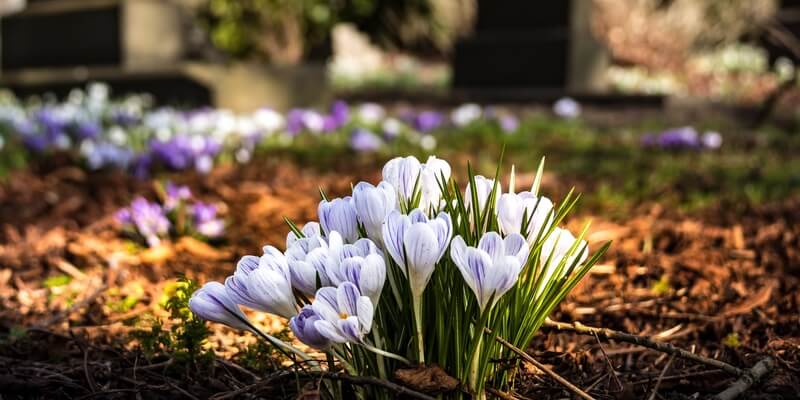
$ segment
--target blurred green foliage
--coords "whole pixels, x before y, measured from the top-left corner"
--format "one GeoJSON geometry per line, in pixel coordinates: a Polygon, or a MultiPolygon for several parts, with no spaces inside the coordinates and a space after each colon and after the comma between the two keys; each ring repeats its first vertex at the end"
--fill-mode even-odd
{"type": "Polygon", "coordinates": [[[417,22],[434,29],[436,25],[433,19],[431,0],[394,1],[390,0],[343,0],[337,1],[315,0],[207,0],[198,13],[200,26],[206,30],[213,45],[233,58],[261,57],[273,62],[293,64],[316,52],[324,53],[329,40],[333,25],[339,22],[350,22],[380,42],[398,45],[407,40],[401,28],[405,21],[412,18],[417,22]]]}

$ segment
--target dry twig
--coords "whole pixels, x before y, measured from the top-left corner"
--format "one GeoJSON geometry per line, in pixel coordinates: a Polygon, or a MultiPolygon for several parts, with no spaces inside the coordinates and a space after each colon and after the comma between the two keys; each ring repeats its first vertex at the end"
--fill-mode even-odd
{"type": "Polygon", "coordinates": [[[265,388],[280,380],[292,377],[300,377],[308,379],[328,379],[341,381],[361,386],[375,386],[384,388],[391,391],[399,397],[404,397],[422,400],[435,400],[435,398],[428,395],[398,384],[372,376],[356,376],[343,373],[333,373],[326,371],[282,371],[264,378],[262,381],[231,392],[221,393],[210,398],[217,400],[221,400],[235,398],[244,393],[253,392],[260,388],[265,388]]]}
{"type": "Polygon", "coordinates": [[[733,400],[746,391],[754,384],[773,370],[775,366],[775,360],[771,357],[766,357],[757,363],[742,375],[729,387],[712,398],[712,400],[733,400]]]}
{"type": "Polygon", "coordinates": [[[630,343],[660,351],[665,353],[672,354],[682,358],[692,360],[724,371],[736,376],[740,376],[744,374],[743,370],[728,363],[696,354],[664,342],[657,341],[647,337],[630,334],[613,330],[606,328],[599,328],[587,326],[577,322],[573,324],[554,321],[547,319],[543,326],[554,330],[567,331],[591,336],[596,335],[607,339],[620,341],[630,343]]]}
{"type": "MultiPolygon", "coordinates": [[[[493,336],[496,341],[538,368],[565,387],[578,396],[586,400],[594,400],[594,398],[558,374],[548,367],[538,361],[528,354],[499,336],[493,336]]],[[[490,334],[493,332],[485,327],[485,331],[490,334]]]]}

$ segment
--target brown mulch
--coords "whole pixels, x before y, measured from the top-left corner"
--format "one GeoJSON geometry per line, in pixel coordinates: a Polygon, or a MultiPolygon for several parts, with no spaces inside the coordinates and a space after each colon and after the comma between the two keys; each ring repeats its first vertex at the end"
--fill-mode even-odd
{"type": "MultiPolygon", "coordinates": [[[[155,198],[152,183],[113,173],[87,173],[75,167],[60,166],[16,172],[0,187],[0,398],[204,398],[236,391],[256,382],[258,374],[234,363],[236,350],[220,351],[211,371],[193,375],[192,370],[166,373],[170,360],[145,360],[127,334],[135,328],[122,322],[146,313],[156,313],[165,285],[181,273],[199,281],[224,279],[241,255],[258,253],[264,244],[283,244],[287,231],[283,216],[299,222],[315,219],[319,187],[334,196],[349,192],[351,183],[379,179],[379,163],[367,160],[348,160],[329,170],[313,170],[279,156],[237,167],[219,167],[206,177],[187,172],[168,176],[173,181],[189,185],[197,198],[221,204],[229,225],[224,241],[212,247],[186,239],[156,252],[132,252],[113,221],[113,213],[137,195],[155,198]],[[73,277],[68,285],[45,289],[42,281],[57,274],[73,277]],[[135,294],[139,301],[131,310],[119,311],[110,304],[135,294]],[[20,327],[33,328],[20,337],[20,327]]],[[[607,240],[615,240],[611,250],[552,318],[656,337],[680,347],[747,369],[768,354],[778,360],[778,367],[761,385],[742,396],[747,399],[798,399],[800,384],[800,198],[735,213],[723,207],[688,216],[657,205],[642,208],[624,220],[611,221],[595,216],[589,240],[594,247],[607,240]]],[[[735,380],[723,372],[639,347],[544,329],[528,352],[598,399],[648,399],[662,375],[655,399],[698,399],[723,390],[735,380]]],[[[531,398],[567,398],[569,392],[535,368],[524,368],[516,393],[531,398]]],[[[278,385],[259,388],[261,398],[291,398],[295,385],[285,383],[287,393],[278,385]]],[[[233,347],[239,335],[215,326],[213,343],[233,347]]],[[[569,225],[577,229],[588,215],[572,216],[569,225]]],[[[280,330],[280,321],[261,320],[265,324],[280,330]]]]}

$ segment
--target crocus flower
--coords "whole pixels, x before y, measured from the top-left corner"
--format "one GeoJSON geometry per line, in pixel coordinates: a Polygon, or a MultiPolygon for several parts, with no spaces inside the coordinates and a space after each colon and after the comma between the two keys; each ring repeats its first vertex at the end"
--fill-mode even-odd
{"type": "Polygon", "coordinates": [[[423,111],[418,114],[414,119],[413,124],[416,129],[421,132],[426,133],[431,131],[441,126],[444,122],[445,117],[441,113],[434,111],[423,111]]]}
{"type": "Polygon", "coordinates": [[[402,127],[402,123],[395,118],[387,118],[382,124],[381,126],[384,137],[388,140],[392,140],[400,135],[402,127]]]}
{"type": "Polygon", "coordinates": [[[485,310],[491,299],[495,302],[507,292],[516,282],[520,272],[527,260],[529,250],[526,241],[521,235],[516,233],[509,235],[504,239],[496,232],[486,232],[481,239],[477,247],[468,247],[460,235],[454,238],[451,245],[451,258],[459,269],[466,283],[473,291],[479,304],[481,311],[485,310]]]}
{"type": "Polygon", "coordinates": [[[330,340],[321,334],[314,324],[321,319],[310,305],[306,305],[301,310],[299,314],[291,318],[289,325],[294,335],[302,342],[309,346],[322,350],[327,350],[331,344],[330,340]]]}
{"type": "MultiPolygon", "coordinates": [[[[135,228],[136,232],[142,236],[150,247],[154,247],[160,245],[160,237],[165,236],[168,232],[170,227],[170,223],[166,216],[164,211],[161,206],[156,203],[152,203],[141,197],[138,197],[132,201],[128,214],[122,213],[117,216],[127,216],[126,220],[135,228]]],[[[124,219],[120,222],[126,222],[124,219]]]]}
{"type": "Polygon", "coordinates": [[[168,212],[178,207],[181,202],[191,199],[192,195],[190,188],[184,185],[176,185],[171,182],[167,182],[164,188],[165,199],[164,200],[164,207],[168,212]]]}
{"type": "Polygon", "coordinates": [[[331,201],[323,200],[319,203],[318,210],[318,214],[323,231],[328,234],[333,231],[338,231],[346,243],[353,243],[358,239],[359,233],[355,207],[351,197],[348,196],[343,198],[338,198],[331,201]]]}
{"type": "Polygon", "coordinates": [[[279,251],[271,246],[265,246],[264,253],[258,260],[257,264],[252,256],[242,259],[237,266],[236,274],[226,280],[226,288],[231,294],[231,298],[240,304],[262,311],[289,318],[297,314],[291,283],[291,275],[286,257],[279,251]]]}
{"type": "Polygon", "coordinates": [[[672,149],[695,148],[701,147],[700,136],[696,129],[690,126],[686,126],[667,130],[658,135],[656,141],[657,145],[663,149],[672,149]]]}
{"type": "Polygon", "coordinates": [[[350,137],[350,147],[354,150],[360,152],[372,152],[380,149],[383,144],[382,140],[378,136],[367,130],[362,128],[359,128],[354,130],[350,137]]]}
{"type": "Polygon", "coordinates": [[[364,103],[359,106],[357,113],[359,119],[363,122],[367,124],[374,124],[380,121],[384,116],[386,112],[384,108],[378,104],[374,103],[364,103]]]}
{"type": "Polygon", "coordinates": [[[588,258],[588,247],[586,241],[582,240],[577,246],[576,250],[567,257],[563,267],[558,276],[554,276],[555,271],[567,255],[575,243],[576,239],[569,230],[556,227],[543,243],[540,259],[542,267],[543,282],[537,290],[535,296],[539,296],[547,282],[553,279],[562,279],[575,262],[576,267],[581,265],[588,258]]]}
{"type": "MultiPolygon", "coordinates": [[[[303,236],[307,238],[311,237],[322,236],[321,229],[319,223],[311,221],[305,224],[300,230],[303,236]]],[[[287,235],[286,244],[286,249],[290,248],[295,241],[299,239],[297,235],[293,232],[289,232],[287,235]]]]}
{"type": "Polygon", "coordinates": [[[481,117],[482,111],[481,107],[477,104],[472,103],[468,103],[460,106],[451,112],[451,119],[454,125],[461,127],[468,125],[481,117]]]}
{"type": "Polygon", "coordinates": [[[367,233],[368,237],[379,243],[383,243],[382,232],[382,225],[387,215],[396,208],[397,201],[394,187],[386,182],[380,182],[377,187],[367,182],[360,182],[354,187],[352,196],[358,221],[363,225],[367,233]]]}
{"type": "Polygon", "coordinates": [[[322,336],[335,343],[361,343],[364,335],[371,330],[373,315],[373,306],[368,296],[362,296],[356,285],[349,282],[344,282],[336,288],[328,287],[319,289],[311,308],[321,319],[314,322],[314,326],[322,336]]]}
{"type": "MultiPolygon", "coordinates": [[[[287,260],[290,270],[292,284],[294,288],[306,295],[311,296],[317,291],[317,279],[319,279],[322,286],[328,286],[330,283],[325,268],[317,268],[326,266],[323,262],[312,263],[312,260],[317,260],[326,257],[330,251],[328,244],[322,236],[312,236],[297,239],[293,241],[287,249],[286,254],[287,260]]],[[[338,236],[338,233],[334,232],[332,233],[338,236]]]]}
{"type": "Polygon", "coordinates": [[[414,209],[409,215],[404,215],[395,210],[388,215],[383,228],[383,234],[386,251],[390,254],[410,283],[412,293],[416,296],[421,296],[430,279],[436,264],[444,254],[450,241],[452,233],[452,223],[449,215],[443,212],[433,219],[429,220],[425,213],[418,209],[414,209]]]}
{"type": "Polygon", "coordinates": [[[701,137],[701,142],[703,147],[709,149],[717,149],[721,147],[722,143],[722,137],[720,133],[713,131],[709,131],[704,133],[701,137]]]}
{"type": "Polygon", "coordinates": [[[554,103],[553,108],[553,112],[558,116],[563,118],[570,119],[577,118],[581,113],[581,107],[579,103],[573,99],[568,97],[560,99],[554,103]]]}
{"type": "Polygon", "coordinates": [[[349,118],[349,108],[346,102],[339,100],[333,103],[330,110],[330,118],[334,122],[335,130],[343,126],[348,122],[349,118]]]}
{"type": "Polygon", "coordinates": [[[450,178],[451,168],[446,161],[430,156],[425,164],[421,164],[414,156],[395,158],[386,163],[383,169],[383,179],[394,187],[398,195],[398,203],[407,205],[415,195],[414,188],[420,191],[420,208],[427,210],[432,207],[438,210],[441,204],[441,190],[439,182],[443,176],[446,181],[450,178]]]}
{"type": "Polygon", "coordinates": [[[340,269],[346,280],[356,285],[361,293],[369,298],[373,306],[377,307],[386,278],[386,266],[383,257],[378,254],[370,254],[365,257],[359,256],[350,257],[345,259],[341,262],[340,269]]]}
{"type": "Polygon", "coordinates": [[[501,195],[497,207],[498,222],[502,232],[507,235],[514,233],[519,233],[527,237],[529,241],[535,240],[543,228],[545,233],[554,219],[550,214],[553,209],[553,203],[547,198],[543,196],[538,197],[528,191],[519,193],[506,193],[501,195]],[[526,227],[526,231],[522,232],[524,227],[526,227]]]}
{"type": "Polygon", "coordinates": [[[192,205],[191,213],[194,218],[194,227],[197,232],[208,238],[215,238],[221,236],[224,231],[224,221],[217,217],[217,209],[215,205],[198,202],[192,205]]]}
{"type": "Polygon", "coordinates": [[[259,257],[251,255],[246,255],[240,259],[237,263],[236,269],[233,275],[227,277],[224,283],[229,296],[235,303],[254,309],[259,310],[262,308],[253,298],[249,293],[246,283],[249,277],[250,273],[259,267],[259,257]]]}
{"type": "Polygon", "coordinates": [[[500,127],[503,132],[507,133],[511,133],[516,131],[519,127],[519,121],[514,115],[503,114],[498,117],[498,122],[500,127]]]}
{"type": "MultiPolygon", "coordinates": [[[[494,207],[496,210],[500,197],[500,193],[502,193],[502,186],[500,182],[497,182],[497,187],[495,188],[495,183],[494,179],[489,179],[480,175],[474,176],[476,187],[476,191],[478,203],[478,210],[482,214],[486,207],[493,188],[495,189],[494,207]]],[[[468,212],[472,213],[472,195],[471,182],[468,182],[464,195],[465,204],[468,212]]]]}
{"type": "Polygon", "coordinates": [[[229,296],[224,286],[218,282],[209,282],[193,293],[188,302],[188,306],[193,313],[199,317],[205,320],[221,323],[236,329],[247,330],[251,328],[243,321],[247,321],[247,317],[243,313],[238,306],[229,296]]]}

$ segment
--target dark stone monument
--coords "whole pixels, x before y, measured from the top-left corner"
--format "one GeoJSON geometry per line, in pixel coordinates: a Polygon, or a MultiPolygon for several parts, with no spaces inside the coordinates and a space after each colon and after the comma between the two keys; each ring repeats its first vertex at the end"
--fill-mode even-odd
{"type": "Polygon", "coordinates": [[[71,89],[96,79],[108,83],[116,94],[146,91],[152,93],[157,102],[190,105],[205,105],[211,102],[211,91],[177,66],[183,58],[183,42],[179,14],[174,6],[159,0],[32,0],[22,12],[3,17],[0,32],[2,43],[0,84],[21,96],[50,92],[63,95],[71,89]]]}
{"type": "Polygon", "coordinates": [[[548,100],[574,92],[589,92],[598,88],[596,66],[604,61],[604,51],[593,39],[589,30],[589,19],[592,2],[579,0],[567,1],[495,0],[478,0],[477,23],[473,34],[456,45],[453,63],[453,86],[456,93],[464,94],[469,98],[486,98],[490,100],[548,100]]]}
{"type": "MultiPolygon", "coordinates": [[[[787,33],[795,39],[800,39],[800,0],[781,0],[777,11],[776,20],[786,29],[787,33]]],[[[783,43],[781,43],[768,35],[765,35],[761,41],[768,53],[770,62],[773,63],[779,58],[784,57],[794,62],[795,64],[800,63],[800,58],[783,43]]]]}

